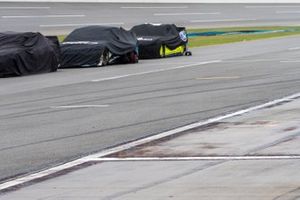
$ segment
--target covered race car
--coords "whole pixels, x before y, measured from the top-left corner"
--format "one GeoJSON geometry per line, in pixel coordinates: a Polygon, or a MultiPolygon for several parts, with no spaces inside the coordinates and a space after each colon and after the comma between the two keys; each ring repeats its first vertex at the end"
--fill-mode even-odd
{"type": "Polygon", "coordinates": [[[188,40],[185,28],[183,27],[178,27],[173,24],[143,24],[135,26],[131,29],[137,36],[139,44],[139,58],[143,59],[167,57],[181,55],[191,55],[191,51],[188,51],[187,46],[188,40]]]}
{"type": "Polygon", "coordinates": [[[56,49],[54,43],[39,33],[27,32],[23,33],[9,32],[0,33],[0,77],[14,76],[18,76],[46,72],[52,72],[56,71],[59,65],[59,56],[57,51],[58,47],[56,49]]]}
{"type": "Polygon", "coordinates": [[[131,31],[127,31],[122,28],[115,27],[99,26],[89,26],[85,27],[76,29],[67,36],[61,45],[61,67],[65,68],[72,67],[83,67],[104,66],[109,64],[126,63],[134,63],[138,62],[137,40],[135,36],[131,31]]]}

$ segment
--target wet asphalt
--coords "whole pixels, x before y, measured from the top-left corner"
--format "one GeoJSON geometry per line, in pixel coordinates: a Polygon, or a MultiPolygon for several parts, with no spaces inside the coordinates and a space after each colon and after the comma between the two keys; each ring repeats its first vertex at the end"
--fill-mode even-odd
{"type": "MultiPolygon", "coordinates": [[[[47,168],[110,147],[198,121],[262,103],[298,92],[300,87],[299,70],[299,50],[290,48],[299,47],[300,37],[294,37],[266,40],[200,48],[193,48],[193,57],[181,57],[157,60],[146,60],[134,65],[119,65],[100,68],[76,69],[59,69],[56,73],[0,79],[0,161],[0,182],[16,176],[47,168]],[[91,105],[90,107],[64,108],[59,106],[70,106],[91,105]],[[200,64],[207,61],[219,61],[218,63],[200,64]],[[181,69],[165,70],[179,65],[181,69]],[[113,77],[113,80],[101,80],[113,77]],[[187,67],[190,63],[194,66],[187,67]],[[160,70],[160,72],[150,72],[160,70]]],[[[141,9],[123,8],[129,5],[111,4],[34,4],[45,8],[29,10],[1,9],[0,28],[4,30],[24,31],[37,30],[50,34],[66,33],[75,27],[57,27],[48,25],[84,23],[94,20],[98,23],[110,22],[115,23],[121,22],[125,27],[144,22],[170,22],[193,27],[241,25],[264,24],[293,24],[297,22],[299,14],[273,14],[284,9],[294,10],[298,8],[277,7],[268,9],[244,7],[248,5],[184,5],[188,8],[171,8],[141,9]],[[153,15],[174,12],[211,12],[216,14],[201,15],[201,19],[209,20],[228,19],[243,19],[235,22],[210,22],[192,23],[196,16],[175,16],[153,15]],[[35,17],[15,18],[12,16],[35,16],[46,15],[78,15],[78,17],[35,17]],[[260,20],[242,21],[256,17],[260,20]]],[[[33,4],[17,4],[1,3],[0,7],[23,6],[33,6],[33,4]]]]}

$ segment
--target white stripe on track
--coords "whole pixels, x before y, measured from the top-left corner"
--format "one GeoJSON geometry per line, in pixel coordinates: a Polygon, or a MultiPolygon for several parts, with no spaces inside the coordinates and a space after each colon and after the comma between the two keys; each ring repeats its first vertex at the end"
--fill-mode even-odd
{"type": "Polygon", "coordinates": [[[289,5],[291,6],[285,5],[264,5],[260,6],[245,6],[245,8],[293,8],[300,7],[300,6],[294,5],[289,5]]]}
{"type": "Polygon", "coordinates": [[[292,155],[293,156],[286,155],[283,155],[279,156],[215,156],[185,157],[134,157],[118,158],[114,157],[110,158],[109,157],[105,158],[97,158],[90,161],[93,161],[109,162],[114,161],[200,161],[221,160],[270,160],[283,160],[296,159],[300,159],[300,156],[292,155]]]}
{"type": "Polygon", "coordinates": [[[137,73],[128,74],[117,76],[105,78],[92,80],[92,82],[98,82],[117,79],[128,77],[142,75],[148,74],[161,72],[173,70],[185,68],[194,67],[204,65],[216,63],[219,63],[223,61],[219,60],[211,60],[213,61],[208,61],[202,62],[186,65],[173,67],[160,69],[149,71],[148,71],[137,73]]]}
{"type": "Polygon", "coordinates": [[[155,13],[152,15],[157,16],[180,16],[195,15],[219,15],[222,13],[216,12],[212,12],[210,13],[155,13]]]}
{"type": "Polygon", "coordinates": [[[14,9],[19,10],[23,10],[30,9],[28,10],[39,9],[50,9],[50,7],[0,7],[1,10],[5,9],[6,10],[14,9]]]}
{"type": "Polygon", "coordinates": [[[181,127],[168,131],[155,135],[151,136],[125,144],[105,150],[70,162],[39,172],[19,178],[0,184],[0,191],[7,189],[11,187],[26,183],[41,178],[48,176],[55,173],[60,172],[85,163],[90,161],[97,160],[102,157],[104,157],[116,153],[141,145],[168,137],[185,131],[204,126],[230,118],[241,115],[258,110],[286,102],[291,101],[297,98],[300,98],[300,93],[296,93],[296,94],[285,97],[275,100],[259,105],[228,114],[216,117],[203,121],[202,121],[181,127]]]}
{"type": "Polygon", "coordinates": [[[80,108],[102,108],[109,107],[109,105],[66,105],[64,106],[52,106],[49,108],[58,109],[65,109],[80,108]]]}
{"type": "Polygon", "coordinates": [[[283,60],[285,61],[280,61],[280,63],[299,63],[300,61],[300,60],[283,60]]]}
{"type": "Polygon", "coordinates": [[[192,20],[189,22],[194,23],[204,23],[219,22],[232,22],[247,21],[255,21],[258,19],[249,19],[241,18],[239,19],[220,19],[204,20],[192,20]]]}
{"type": "Polygon", "coordinates": [[[38,25],[41,27],[46,27],[44,28],[51,27],[55,27],[53,28],[60,27],[70,27],[85,26],[101,25],[122,25],[125,23],[123,22],[113,22],[109,23],[110,22],[106,23],[89,23],[73,24],[52,24],[38,25]]]}
{"type": "Polygon", "coordinates": [[[1,16],[1,18],[6,19],[12,19],[27,18],[71,18],[80,17],[84,17],[87,15],[34,15],[22,16],[17,15],[15,16],[1,16]]]}
{"type": "Polygon", "coordinates": [[[152,7],[140,6],[134,6],[130,7],[129,6],[125,7],[121,7],[121,9],[184,9],[189,7],[187,6],[170,6],[172,7],[168,6],[170,7],[164,6],[156,6],[152,7]]]}
{"type": "Polygon", "coordinates": [[[300,11],[276,11],[277,14],[300,14],[300,11]]]}
{"type": "Polygon", "coordinates": [[[288,49],[288,50],[292,51],[296,50],[300,50],[300,47],[293,47],[288,49]]]}

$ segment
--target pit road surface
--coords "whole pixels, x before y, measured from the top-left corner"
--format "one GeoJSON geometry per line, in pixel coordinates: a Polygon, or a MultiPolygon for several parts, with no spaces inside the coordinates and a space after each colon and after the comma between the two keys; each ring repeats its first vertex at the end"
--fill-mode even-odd
{"type": "Polygon", "coordinates": [[[47,34],[65,34],[77,27],[92,24],[122,26],[128,28],[141,23],[175,23],[182,26],[193,27],[201,27],[205,28],[209,27],[246,26],[277,25],[299,25],[300,13],[300,4],[125,4],[113,3],[115,4],[101,3],[17,3],[0,3],[0,31],[40,31],[47,34]]]}
{"type": "Polygon", "coordinates": [[[125,142],[157,133],[197,121],[259,104],[291,94],[299,92],[300,84],[298,63],[299,59],[299,50],[288,50],[300,41],[299,37],[285,38],[234,44],[203,48],[193,49],[194,56],[159,60],[143,61],[135,65],[123,65],[99,68],[60,70],[56,73],[5,79],[1,79],[0,128],[1,135],[0,146],[0,156],[1,162],[0,173],[2,181],[9,177],[38,170],[125,142]],[[136,74],[140,72],[168,69],[177,66],[187,66],[187,67],[154,73],[136,74]],[[204,61],[213,61],[221,58],[222,62],[203,65],[196,65],[204,61]],[[113,76],[114,80],[102,80],[113,76]],[[121,75],[127,75],[127,77],[117,78],[121,75]]]}
{"type": "MultiPolygon", "coordinates": [[[[46,168],[116,145],[194,122],[252,106],[295,93],[299,92],[300,84],[299,55],[300,37],[295,37],[231,44],[227,45],[193,49],[194,56],[168,59],[143,61],[135,65],[120,65],[101,68],[59,70],[55,73],[13,78],[0,79],[0,137],[0,178],[2,182],[10,177],[46,168]]],[[[140,18],[141,13],[150,13],[149,21],[155,18],[160,22],[171,22],[194,26],[186,17],[154,15],[149,8],[131,9],[119,4],[97,4],[97,6],[89,4],[26,4],[29,9],[24,9],[25,5],[1,3],[1,30],[41,30],[49,33],[59,30],[63,32],[70,30],[70,27],[41,27],[43,22],[60,23],[85,23],[104,13],[99,9],[106,9],[106,15],[97,17],[97,22],[113,22],[117,19],[126,19],[124,25],[129,27],[133,24],[145,22],[146,18],[140,18]],[[119,7],[120,15],[107,14],[115,11],[111,7],[119,7]],[[10,6],[23,6],[23,9],[11,9],[10,6]],[[29,6],[41,6],[31,10],[29,6]],[[49,17],[34,17],[39,14],[49,17]],[[82,14],[80,11],[90,9],[82,14]]],[[[297,7],[271,7],[268,12],[261,8],[244,7],[246,5],[192,5],[186,9],[203,8],[203,12],[219,12],[224,14],[212,14],[213,19],[246,16],[256,12],[258,16],[264,18],[254,23],[294,23],[300,14],[288,14],[280,17],[283,21],[277,20],[278,15],[268,14],[285,9],[297,11],[297,7]],[[240,11],[242,6],[244,12],[240,11]]],[[[247,21],[234,22],[212,22],[194,25],[197,26],[207,26],[237,24],[248,25],[247,21]]],[[[166,12],[160,8],[155,8],[156,13],[166,12]]],[[[175,12],[173,7],[167,12],[175,12]]],[[[183,6],[169,4],[167,6],[183,6]]],[[[211,19],[205,18],[201,15],[201,19],[211,19]]],[[[182,8],[177,12],[183,12],[182,8]]]]}

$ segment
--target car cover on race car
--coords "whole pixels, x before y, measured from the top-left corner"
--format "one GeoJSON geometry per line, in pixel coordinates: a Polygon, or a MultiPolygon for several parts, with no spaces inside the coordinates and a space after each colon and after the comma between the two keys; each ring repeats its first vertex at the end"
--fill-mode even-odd
{"type": "Polygon", "coordinates": [[[61,67],[65,68],[70,67],[77,67],[102,66],[107,64],[120,63],[124,63],[137,62],[131,59],[137,59],[137,40],[133,32],[124,29],[120,27],[94,26],[89,26],[76,29],[67,36],[61,45],[61,61],[61,67]]]}
{"type": "Polygon", "coordinates": [[[188,40],[185,28],[183,27],[178,27],[173,24],[143,24],[134,26],[131,30],[136,34],[138,40],[139,46],[139,58],[145,59],[152,58],[169,57],[167,56],[183,55],[187,49],[187,44],[188,40]]]}
{"type": "Polygon", "coordinates": [[[48,39],[39,33],[27,32],[22,33],[12,32],[5,32],[0,34],[0,77],[13,76],[18,76],[46,72],[52,72],[56,71],[59,65],[59,61],[57,49],[54,48],[55,45],[48,39]]]}

